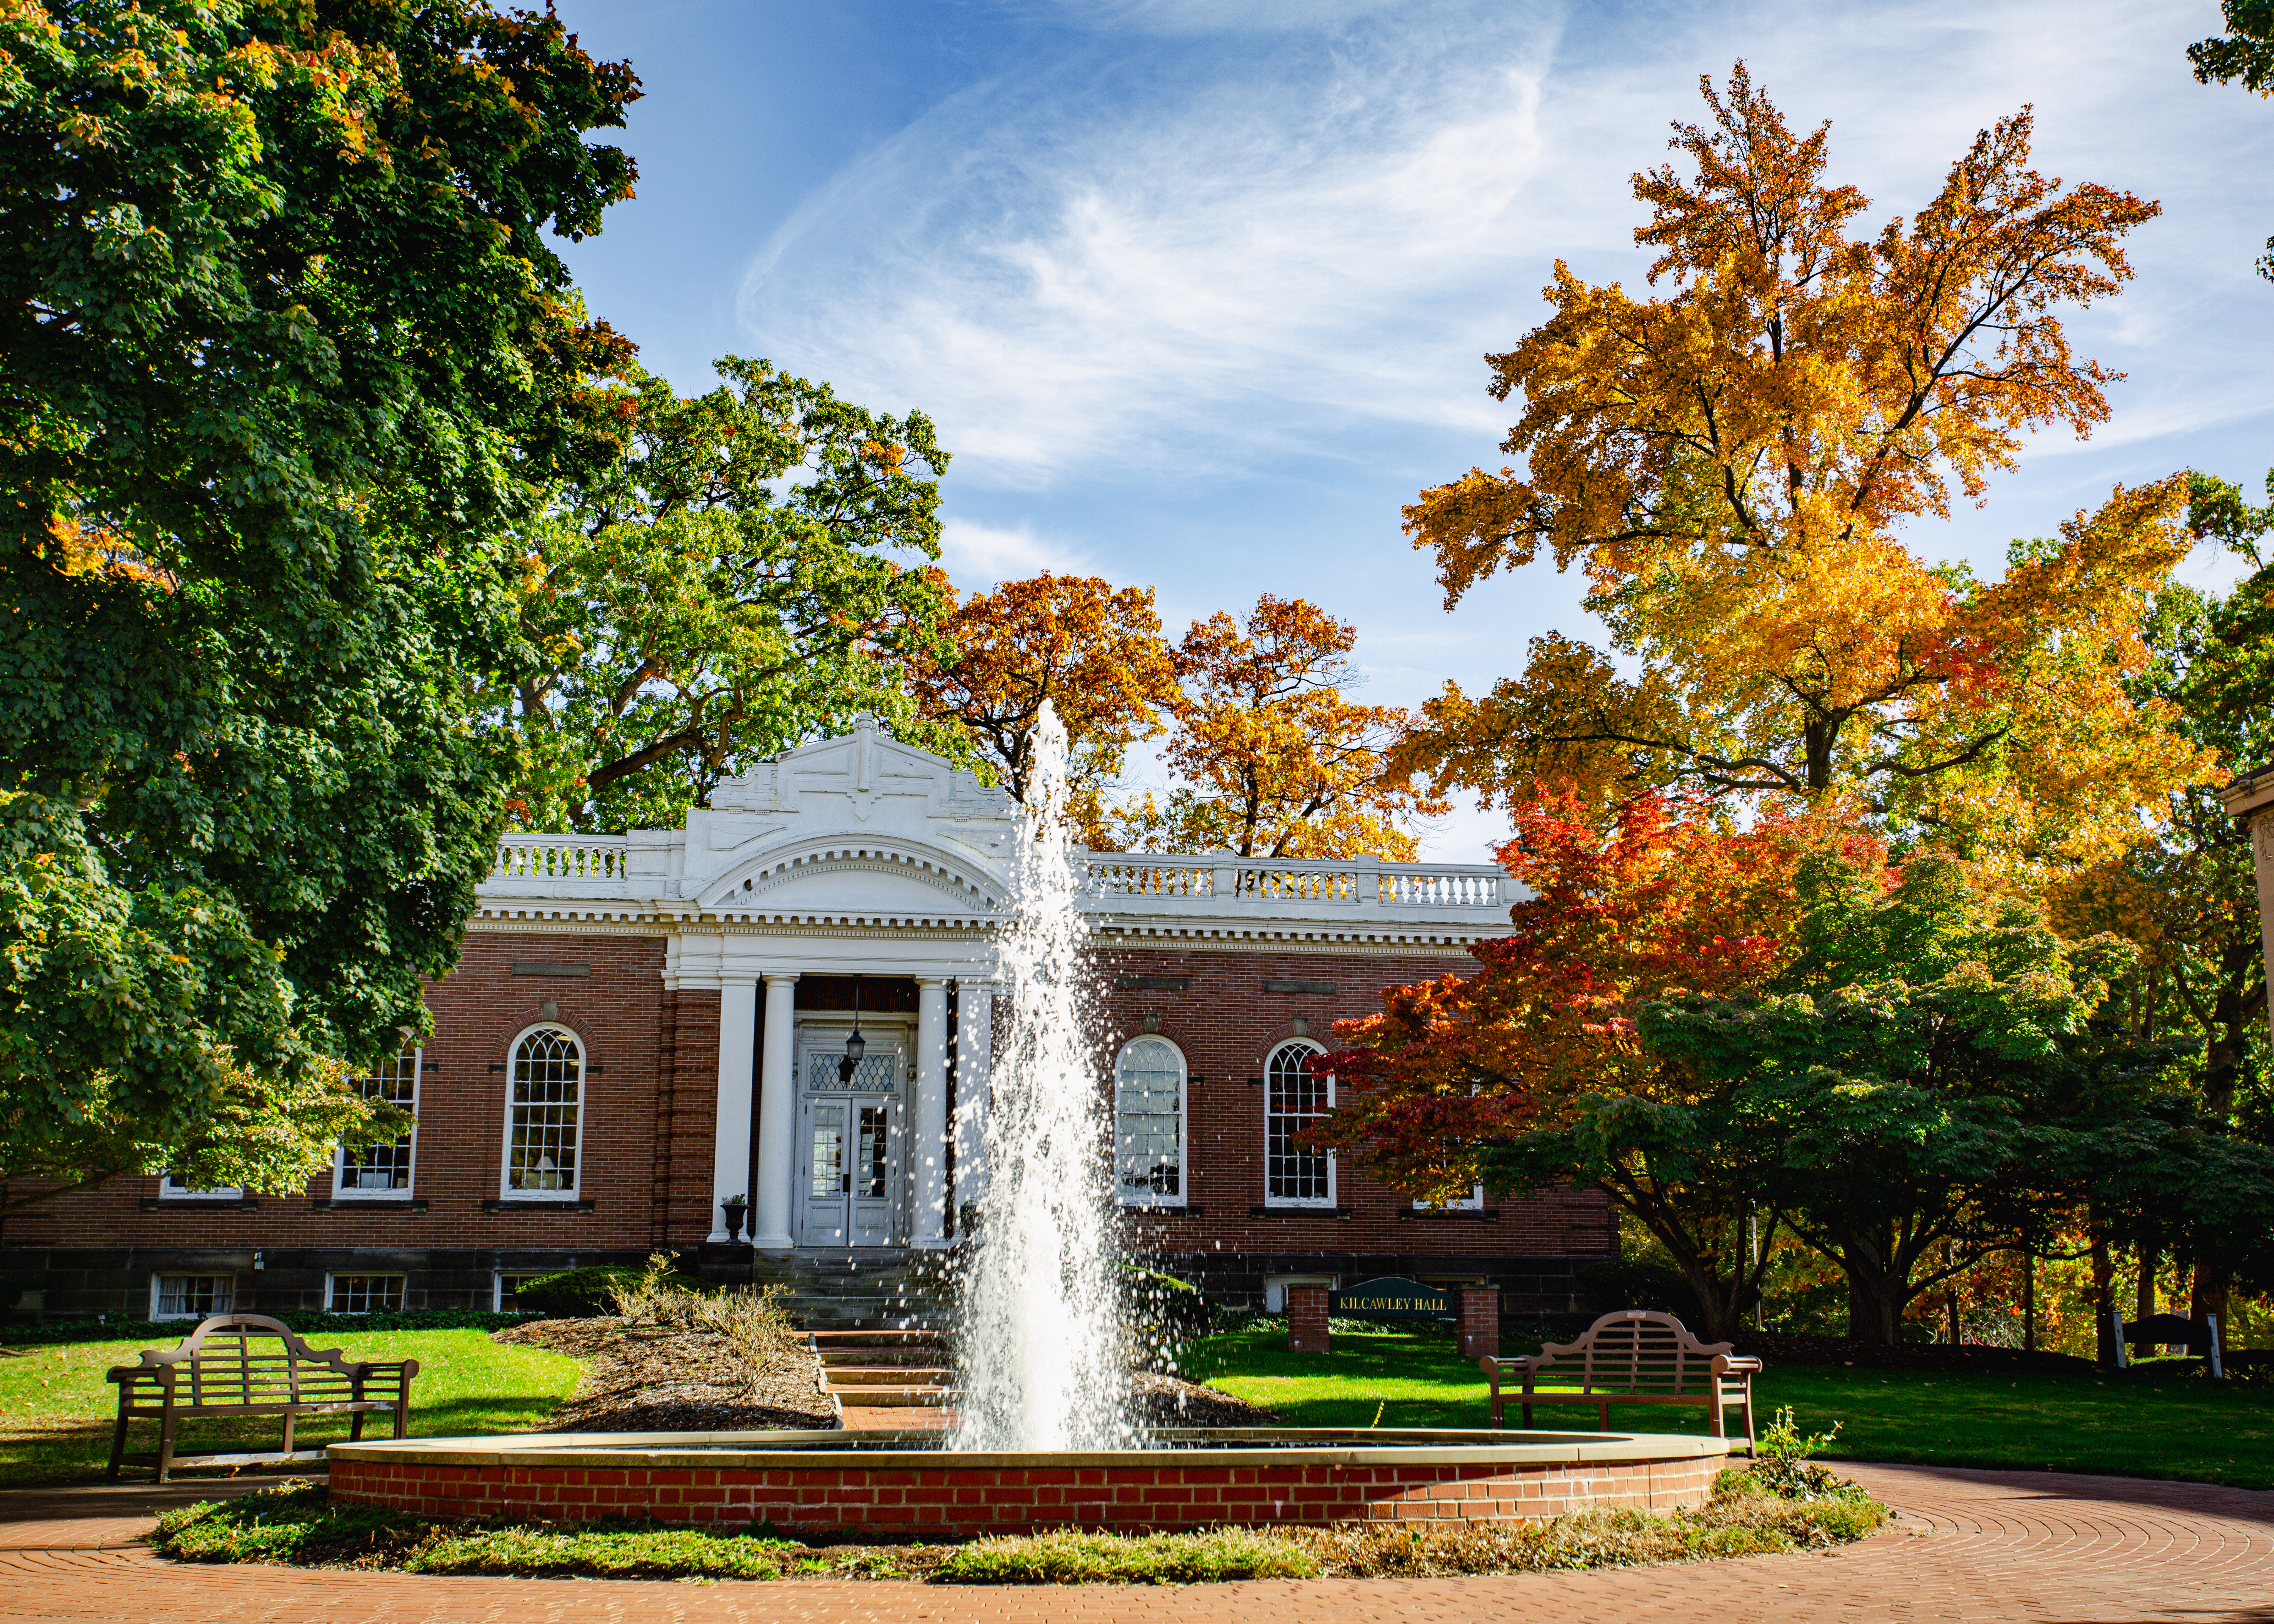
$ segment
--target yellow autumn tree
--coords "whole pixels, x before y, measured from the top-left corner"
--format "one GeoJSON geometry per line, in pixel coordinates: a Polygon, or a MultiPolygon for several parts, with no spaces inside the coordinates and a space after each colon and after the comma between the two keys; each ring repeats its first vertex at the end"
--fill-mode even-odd
{"type": "Polygon", "coordinates": [[[1418,791],[1388,771],[1387,750],[1414,720],[1397,707],[1363,705],[1348,695],[1361,676],[1352,657],[1356,628],[1306,601],[1264,595],[1243,620],[1221,612],[1193,625],[1175,651],[1182,688],[1166,760],[1184,783],[1163,799],[1151,796],[1116,812],[1104,838],[1128,849],[1178,852],[1227,850],[1246,856],[1340,859],[1371,855],[1411,861],[1419,852],[1407,822],[1442,812],[1446,802],[1418,791]]]}
{"type": "Polygon", "coordinates": [[[1690,174],[1668,164],[1633,179],[1651,217],[1636,239],[1657,250],[1647,297],[1585,282],[1559,262],[1546,294],[1554,313],[1510,352],[1491,357],[1495,396],[1524,403],[1502,448],[1525,463],[1426,490],[1405,514],[1417,546],[1434,550],[1449,607],[1486,577],[1546,555],[1587,577],[1587,602],[1633,674],[1582,640],[1555,632],[1533,641],[1525,673],[1476,697],[1449,685],[1397,752],[1397,763],[1432,784],[1522,806],[1547,781],[1579,785],[1600,804],[1642,786],[1811,801],[1833,788],[1861,794],[1893,830],[1928,831],[1956,849],[2025,865],[2082,861],[2133,837],[2137,808],[2208,771],[2204,756],[2172,731],[2167,706],[2127,696],[2124,679],[2146,661],[2140,631],[2149,597],[2186,551],[2184,477],[2124,489],[2048,539],[2016,545],[2001,580],[1925,561],[1898,537],[1907,521],[1948,517],[1954,495],[1981,501],[1990,476],[2015,466],[2024,435],[2058,425],[2082,436],[2105,418],[2111,372],[2073,355],[2058,312],[2114,294],[2131,274],[2120,242],[2158,206],[2095,184],[2067,187],[2028,168],[2032,119],[2027,109],[1980,134],[1923,209],[1864,234],[1863,194],[1826,180],[1828,124],[1798,138],[1740,64],[1723,94],[1701,80],[1711,121],[1675,129],[1690,174]]]}
{"type": "Polygon", "coordinates": [[[1043,573],[1032,578],[1001,583],[993,592],[972,594],[940,623],[939,630],[953,658],[920,654],[909,665],[908,683],[925,716],[960,726],[1013,798],[1024,801],[1033,766],[1034,731],[1043,703],[1050,702],[1068,734],[1073,784],[1068,801],[1081,826],[1078,836],[1094,846],[1104,839],[1103,792],[1121,771],[1129,747],[1166,731],[1161,716],[1178,701],[1175,666],[1149,588],[1116,587],[1102,578],[1043,573]]]}

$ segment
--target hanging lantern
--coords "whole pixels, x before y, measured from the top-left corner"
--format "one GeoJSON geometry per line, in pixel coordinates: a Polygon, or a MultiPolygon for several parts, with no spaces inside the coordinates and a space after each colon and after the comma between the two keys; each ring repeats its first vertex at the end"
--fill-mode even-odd
{"type": "Polygon", "coordinates": [[[860,976],[854,976],[854,1027],[845,1044],[843,1059],[840,1061],[839,1074],[840,1083],[850,1083],[865,1053],[865,1041],[860,1030],[860,976]]]}

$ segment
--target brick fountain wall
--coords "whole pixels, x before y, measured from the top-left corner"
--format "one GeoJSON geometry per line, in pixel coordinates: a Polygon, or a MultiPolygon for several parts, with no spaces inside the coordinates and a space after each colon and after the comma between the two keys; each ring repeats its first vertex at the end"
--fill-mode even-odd
{"type": "Polygon", "coordinates": [[[1228,1522],[1254,1523],[1408,1520],[1518,1522],[1549,1518],[1588,1505],[1662,1511],[1702,1504],[1726,1457],[1717,1454],[1671,1460],[1246,1464],[1210,1462],[1187,1451],[1171,1463],[1103,1463],[1103,1456],[1077,1456],[1050,1463],[976,1463],[951,1466],[812,1464],[692,1467],[675,1451],[673,1465],[575,1465],[351,1458],[363,1451],[335,1446],[330,1479],[334,1502],[385,1507],[439,1519],[515,1516],[569,1522],[635,1516],[687,1525],[739,1525],[764,1520],[786,1530],[920,1534],[930,1538],[1031,1531],[1073,1524],[1111,1530],[1178,1530],[1228,1522]]]}

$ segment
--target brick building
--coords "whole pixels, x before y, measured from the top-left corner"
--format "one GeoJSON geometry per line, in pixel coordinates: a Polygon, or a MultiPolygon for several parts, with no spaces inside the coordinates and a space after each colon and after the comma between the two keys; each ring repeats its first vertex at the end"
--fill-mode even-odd
{"type": "MultiPolygon", "coordinates": [[[[1006,884],[1014,818],[1003,793],[862,722],[852,733],[786,754],[723,786],[682,830],[505,838],[456,970],[430,988],[433,1034],[366,1085],[413,1108],[418,1126],[408,1141],[337,1161],[332,1173],[290,1197],[179,1189],[165,1179],[117,1182],[11,1218],[0,1245],[0,1274],[25,1289],[19,1312],[185,1315],[214,1309],[491,1306],[528,1274],[692,1248],[712,1274],[749,1273],[721,1202],[748,1193],[749,1243],[786,1257],[854,1252],[879,1264],[953,1243],[960,1211],[980,1187],[990,1059],[1005,1009],[991,981],[991,931],[1006,884]],[[845,1066],[856,992],[865,1055],[845,1066]]],[[[1481,1192],[1451,1208],[1423,1209],[1299,1143],[1308,1117],[1331,1107],[1331,1082],[1304,1070],[1338,1020],[1376,1010],[1380,989],[1467,967],[1466,944],[1505,930],[1511,883],[1492,867],[1096,855],[1088,860],[1103,1033],[1117,1116],[1117,1178],[1134,1246],[1227,1301],[1276,1305],[1284,1283],[1388,1274],[1497,1282],[1510,1309],[1575,1306],[1574,1267],[1611,1250],[1609,1214],[1592,1194],[1481,1192]]]]}

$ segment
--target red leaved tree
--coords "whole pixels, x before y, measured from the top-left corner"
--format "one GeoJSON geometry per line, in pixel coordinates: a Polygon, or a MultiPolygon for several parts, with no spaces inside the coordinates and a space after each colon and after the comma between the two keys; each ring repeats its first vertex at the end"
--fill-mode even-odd
{"type": "Polygon", "coordinates": [[[1759,989],[1788,962],[1799,910],[1793,874],[1806,853],[1831,848],[1869,874],[1884,871],[1884,853],[1837,808],[1766,816],[1748,828],[1684,811],[1655,792],[1623,802],[1607,830],[1591,818],[1579,793],[1564,789],[1523,808],[1500,860],[1535,893],[1512,909],[1513,934],[1473,946],[1477,973],[1385,990],[1383,1012],[1337,1027],[1345,1050],[1329,1059],[1342,1083],[1340,1107],[1319,1137],[1418,1199],[1465,1194],[1476,1182],[1516,1192],[1569,1182],[1598,1188],[1662,1243],[1698,1294],[1710,1336],[1727,1335],[1757,1291],[1760,1267],[1748,1261],[1743,1238],[1749,1215],[1767,1220],[1776,1154],[1728,1109],[1728,1090],[1652,1055],[1636,1038],[1635,1011],[1680,990],[1719,996],[1759,989]]]}

